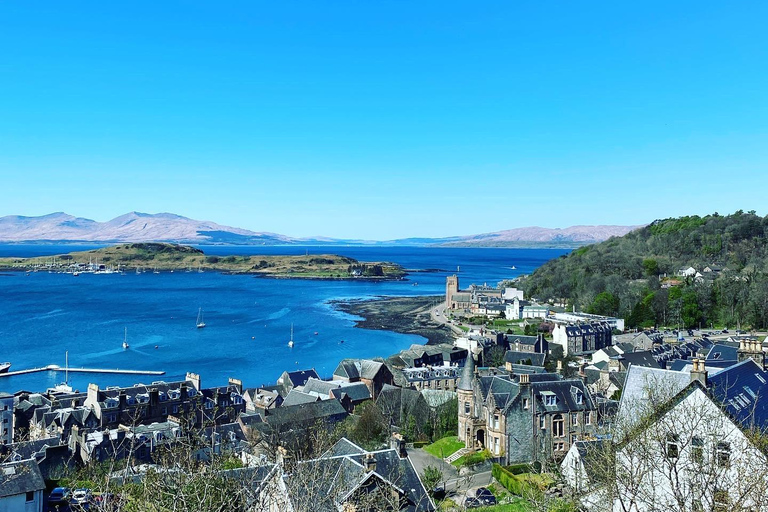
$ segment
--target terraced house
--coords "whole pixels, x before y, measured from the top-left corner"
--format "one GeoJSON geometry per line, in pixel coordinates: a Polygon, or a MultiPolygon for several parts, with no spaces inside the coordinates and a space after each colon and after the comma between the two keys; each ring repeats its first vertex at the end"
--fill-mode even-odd
{"type": "Polygon", "coordinates": [[[562,459],[572,444],[593,434],[596,421],[596,407],[583,382],[577,379],[563,380],[560,375],[547,373],[515,375],[495,369],[475,371],[474,361],[468,358],[457,391],[459,402],[459,437],[469,449],[487,449],[502,463],[509,464],[562,459]]]}

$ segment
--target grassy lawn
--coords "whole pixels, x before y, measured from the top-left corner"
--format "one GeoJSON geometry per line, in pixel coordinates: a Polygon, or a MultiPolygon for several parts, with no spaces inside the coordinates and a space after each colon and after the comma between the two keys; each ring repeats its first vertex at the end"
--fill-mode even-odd
{"type": "Polygon", "coordinates": [[[464,443],[460,441],[457,436],[447,436],[429,445],[424,447],[424,450],[434,456],[440,458],[445,458],[464,447],[464,443]]]}

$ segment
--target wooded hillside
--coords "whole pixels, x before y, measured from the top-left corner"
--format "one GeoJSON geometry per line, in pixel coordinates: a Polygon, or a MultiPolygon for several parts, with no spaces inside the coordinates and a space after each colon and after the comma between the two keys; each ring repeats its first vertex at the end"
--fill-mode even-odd
{"type": "Polygon", "coordinates": [[[722,216],[716,213],[703,217],[695,216],[658,220],[629,234],[575,250],[571,253],[549,262],[520,282],[527,295],[544,300],[561,300],[583,311],[625,317],[628,327],[663,325],[687,327],[714,325],[763,328],[768,325],[768,217],[759,217],[753,212],[738,211],[732,215],[722,216]],[[679,277],[678,270],[694,267],[703,277],[679,277]],[[702,272],[707,266],[715,272],[702,272]]]}

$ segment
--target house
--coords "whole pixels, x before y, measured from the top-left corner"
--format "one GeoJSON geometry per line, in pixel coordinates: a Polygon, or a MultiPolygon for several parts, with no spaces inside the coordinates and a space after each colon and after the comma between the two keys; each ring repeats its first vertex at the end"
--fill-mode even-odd
{"type": "Polygon", "coordinates": [[[653,410],[641,429],[619,443],[616,449],[616,473],[618,477],[614,501],[616,509],[631,502],[638,512],[665,510],[672,503],[687,510],[705,510],[728,511],[736,504],[739,510],[766,510],[765,495],[768,490],[768,476],[765,471],[768,461],[760,449],[751,442],[750,432],[737,422],[713,400],[699,380],[693,380],[669,400],[653,410]],[[642,478],[631,477],[642,473],[642,478]]]}
{"type": "Polygon", "coordinates": [[[24,460],[19,462],[11,462],[0,465],[0,510],[12,512],[43,512],[43,492],[46,486],[36,462],[32,460],[24,460]]]}
{"type": "Polygon", "coordinates": [[[513,365],[528,365],[542,367],[544,364],[546,358],[546,354],[542,353],[523,352],[521,351],[509,350],[504,354],[505,368],[511,373],[513,365]]]}
{"type": "Polygon", "coordinates": [[[612,329],[608,322],[597,322],[573,324],[567,323],[557,322],[553,331],[553,339],[552,343],[562,346],[564,355],[587,355],[613,344],[612,335],[612,329]]]}
{"type": "Polygon", "coordinates": [[[367,451],[343,438],[318,458],[299,462],[287,480],[288,495],[295,509],[329,512],[364,510],[391,510],[413,512],[430,512],[436,509],[405,451],[392,448],[383,450],[367,451]]]}
{"type": "Polygon", "coordinates": [[[245,390],[243,394],[243,399],[246,406],[246,411],[254,412],[258,409],[271,409],[280,406],[283,400],[276,388],[276,386],[272,387],[250,388],[245,390]]]}
{"type": "Polygon", "coordinates": [[[352,413],[356,406],[372,398],[368,388],[363,382],[353,383],[338,380],[334,381],[324,381],[311,378],[307,382],[302,389],[303,393],[319,397],[323,399],[334,399],[339,400],[348,412],[352,413]]]}
{"type": "Polygon", "coordinates": [[[601,466],[604,462],[605,445],[608,441],[596,439],[587,441],[578,441],[571,446],[560,466],[563,478],[577,494],[590,490],[601,484],[601,466]]]}
{"type": "Polygon", "coordinates": [[[475,375],[474,361],[470,358],[464,368],[457,392],[459,404],[458,411],[459,437],[468,449],[487,449],[503,464],[524,463],[562,458],[574,442],[592,434],[596,423],[596,407],[583,382],[577,379],[564,380],[557,374],[529,374],[511,375],[479,370],[475,375]]]}
{"type": "Polygon", "coordinates": [[[349,382],[363,382],[368,386],[371,396],[375,399],[385,384],[394,384],[394,377],[384,362],[365,359],[344,359],[338,365],[333,374],[333,380],[345,380],[349,382]]]}
{"type": "Polygon", "coordinates": [[[303,386],[310,378],[321,379],[314,369],[309,369],[307,370],[299,370],[290,372],[284,371],[278,379],[277,382],[277,387],[279,394],[283,397],[287,396],[291,389],[298,386],[303,386]]]}
{"type": "Polygon", "coordinates": [[[523,305],[520,318],[525,319],[530,319],[547,318],[550,313],[550,307],[546,305],[536,304],[538,303],[531,303],[533,304],[523,305]]]}
{"type": "Polygon", "coordinates": [[[417,390],[426,389],[446,390],[451,391],[455,390],[457,382],[461,373],[461,368],[455,366],[439,365],[414,368],[406,368],[402,370],[408,386],[417,390]]]}

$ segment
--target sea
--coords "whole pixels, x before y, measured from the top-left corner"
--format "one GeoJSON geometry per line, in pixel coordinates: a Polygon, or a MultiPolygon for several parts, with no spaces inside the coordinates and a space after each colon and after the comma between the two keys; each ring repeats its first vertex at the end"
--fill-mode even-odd
{"type": "MultiPolygon", "coordinates": [[[[228,377],[240,379],[246,388],[274,384],[282,371],[314,368],[321,377],[330,377],[341,358],[385,357],[426,339],[419,336],[353,327],[357,318],[334,309],[332,301],[393,296],[434,295],[437,304],[444,296],[446,276],[458,273],[462,289],[471,284],[493,284],[529,273],[547,261],[570,251],[561,249],[462,248],[345,246],[200,246],[207,255],[272,255],[337,254],[365,261],[390,261],[412,271],[405,280],[393,281],[275,279],[213,272],[116,273],[107,275],[9,272],[0,272],[0,360],[12,363],[11,371],[57,364],[63,368],[68,357],[68,367],[164,371],[162,376],[83,373],[68,373],[68,384],[83,392],[91,382],[101,387],[183,379],[188,371],[199,374],[205,387],[227,384],[228,377]],[[196,329],[198,309],[202,308],[206,328],[196,329]],[[295,347],[288,348],[292,327],[295,347]],[[121,348],[125,336],[130,348],[121,348]]],[[[42,391],[66,380],[64,371],[46,371],[0,378],[0,392],[42,391]]],[[[22,245],[0,245],[0,256],[39,257],[43,263],[46,256],[96,248],[100,246],[22,245]]]]}

